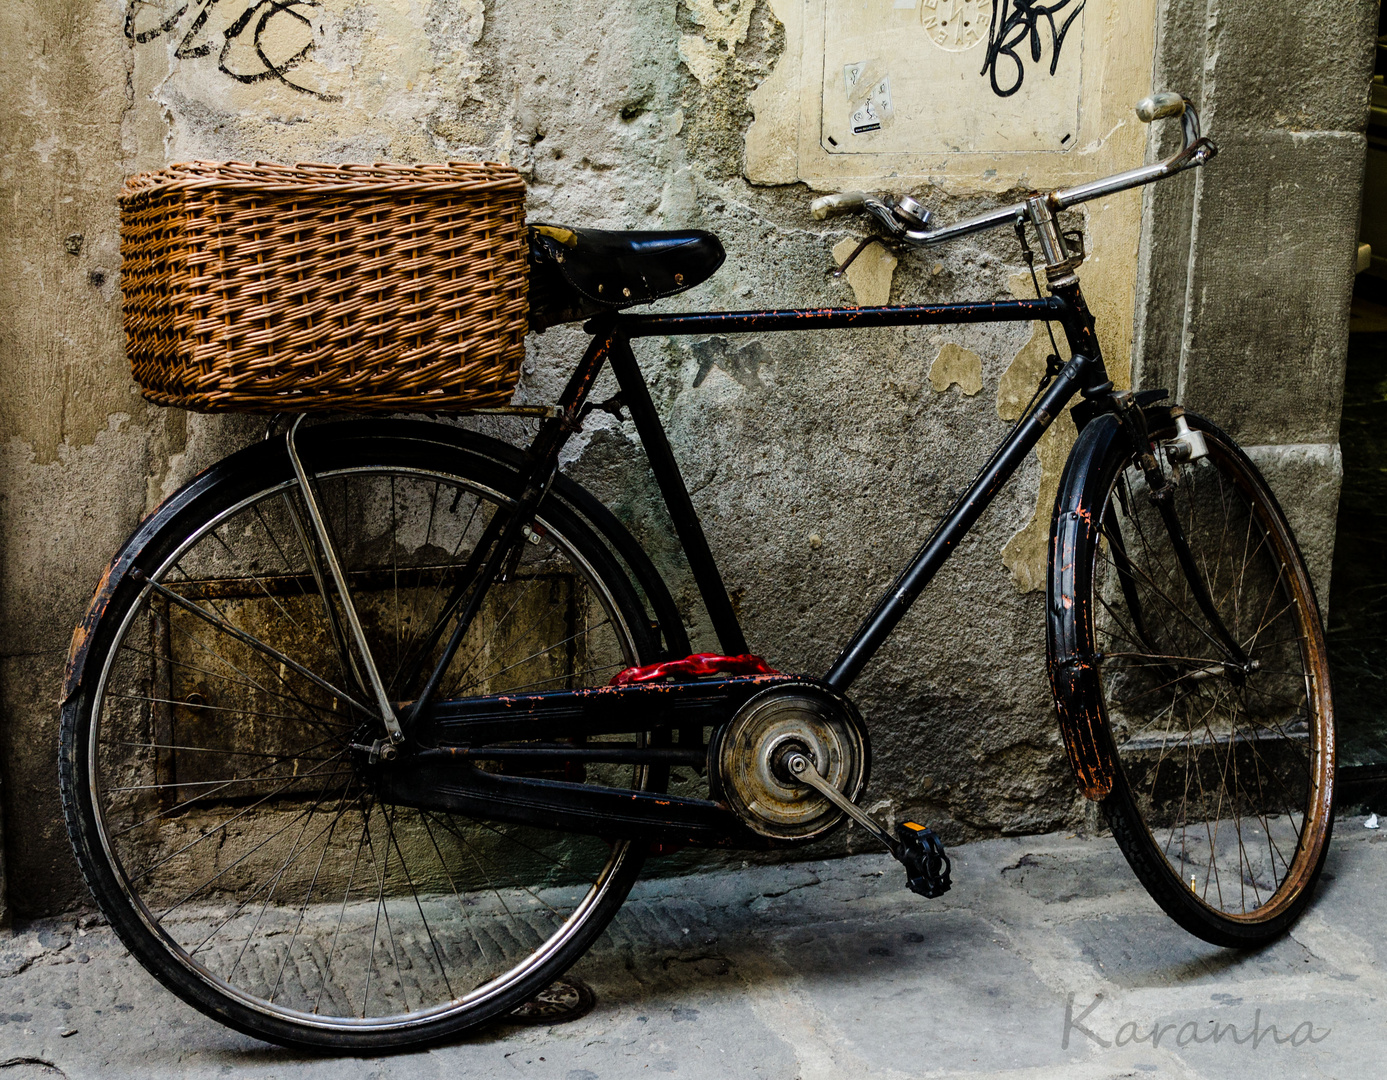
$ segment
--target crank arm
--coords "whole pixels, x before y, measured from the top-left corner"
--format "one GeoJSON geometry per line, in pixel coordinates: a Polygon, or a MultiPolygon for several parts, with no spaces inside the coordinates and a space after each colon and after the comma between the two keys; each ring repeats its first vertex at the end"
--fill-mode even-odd
{"type": "Polygon", "coordinates": [[[877,820],[860,808],[818,773],[817,769],[804,753],[794,753],[785,761],[785,765],[796,780],[814,789],[859,824],[886,847],[898,861],[902,859],[902,847],[877,820]]]}
{"type": "Polygon", "coordinates": [[[931,830],[912,822],[904,822],[897,827],[897,837],[893,838],[877,820],[857,806],[819,774],[811,760],[804,753],[796,752],[785,759],[785,766],[796,780],[811,787],[861,825],[885,847],[907,870],[907,886],[914,892],[928,898],[938,897],[951,888],[951,864],[937,835],[931,830]]]}

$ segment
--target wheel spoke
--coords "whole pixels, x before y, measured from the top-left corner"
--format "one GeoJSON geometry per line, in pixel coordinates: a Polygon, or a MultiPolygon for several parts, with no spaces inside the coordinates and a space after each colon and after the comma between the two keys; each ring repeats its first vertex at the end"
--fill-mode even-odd
{"type": "Polygon", "coordinates": [[[203,620],[216,629],[258,650],[277,663],[289,668],[330,694],[368,715],[370,711],[355,699],[305,667],[253,635],[234,627],[224,619],[187,600],[158,582],[145,578],[147,585],[183,609],[203,620]]]}

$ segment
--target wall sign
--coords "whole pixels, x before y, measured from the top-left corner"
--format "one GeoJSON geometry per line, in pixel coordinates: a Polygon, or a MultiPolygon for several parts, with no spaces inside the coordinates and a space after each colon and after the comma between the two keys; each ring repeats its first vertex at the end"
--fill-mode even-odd
{"type": "Polygon", "coordinates": [[[1064,152],[1074,147],[1080,124],[1085,0],[1062,0],[1046,5],[1014,0],[825,0],[823,25],[822,148],[829,154],[908,153],[925,145],[956,153],[1064,152]]]}
{"type": "Polygon", "coordinates": [[[751,99],[757,117],[747,137],[747,176],[755,182],[781,183],[799,180],[827,188],[898,178],[948,182],[970,180],[991,187],[1077,181],[1129,166],[1139,160],[1144,137],[1130,109],[1150,91],[1156,0],[770,0],[786,31],[786,50],[751,99]]]}

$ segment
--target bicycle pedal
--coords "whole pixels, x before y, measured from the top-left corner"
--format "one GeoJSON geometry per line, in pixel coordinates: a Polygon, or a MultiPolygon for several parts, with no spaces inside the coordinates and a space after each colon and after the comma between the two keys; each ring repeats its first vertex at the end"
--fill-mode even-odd
{"type": "Polygon", "coordinates": [[[928,898],[937,898],[951,889],[951,863],[939,838],[932,830],[916,823],[907,821],[898,825],[896,830],[901,849],[899,859],[907,869],[907,884],[911,891],[928,898]]]}

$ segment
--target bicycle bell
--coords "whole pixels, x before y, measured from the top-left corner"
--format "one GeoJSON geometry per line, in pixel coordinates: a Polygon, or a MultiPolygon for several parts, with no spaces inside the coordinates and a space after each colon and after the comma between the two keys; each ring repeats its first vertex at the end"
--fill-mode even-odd
{"type": "Polygon", "coordinates": [[[895,217],[909,229],[918,230],[926,230],[931,216],[931,211],[913,197],[906,195],[890,196],[887,201],[891,208],[895,217]]]}

